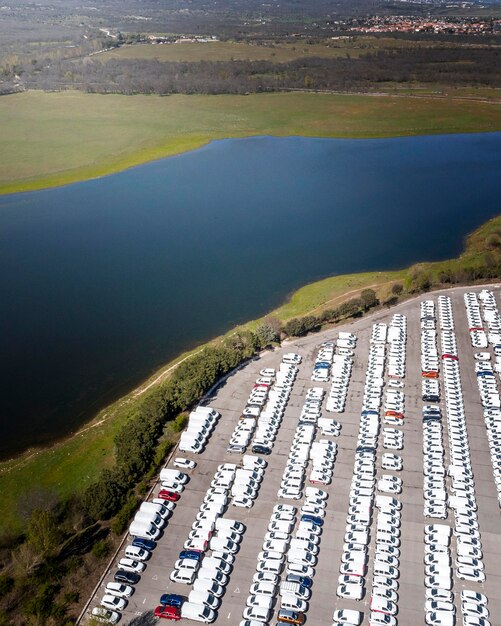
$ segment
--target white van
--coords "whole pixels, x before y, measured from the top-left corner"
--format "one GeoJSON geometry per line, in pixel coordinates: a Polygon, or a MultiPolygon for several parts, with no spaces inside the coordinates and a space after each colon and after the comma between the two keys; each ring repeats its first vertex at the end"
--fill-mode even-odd
{"type": "Polygon", "coordinates": [[[160,472],[160,481],[173,481],[178,482],[182,484],[186,483],[188,479],[187,475],[183,473],[178,470],[166,468],[163,468],[160,472]]]}
{"type": "Polygon", "coordinates": [[[170,512],[167,508],[160,504],[152,502],[143,502],[140,507],[140,510],[148,512],[153,512],[159,515],[164,519],[166,519],[170,516],[170,512]]]}
{"type": "Polygon", "coordinates": [[[128,545],[125,549],[125,556],[134,560],[139,561],[145,561],[151,556],[151,552],[143,548],[131,545],[128,545]]]}
{"type": "Polygon", "coordinates": [[[160,531],[155,525],[150,522],[142,520],[143,521],[133,521],[129,528],[129,534],[132,536],[155,540],[160,536],[160,531]]]}
{"type": "Polygon", "coordinates": [[[196,590],[195,589],[189,592],[188,599],[190,603],[208,606],[213,609],[217,609],[220,603],[220,600],[211,594],[206,591],[196,590]]]}
{"type": "Polygon", "coordinates": [[[197,604],[189,601],[183,603],[181,607],[181,616],[184,618],[202,622],[206,623],[210,623],[214,621],[216,617],[215,611],[208,607],[202,604],[197,604]]]}

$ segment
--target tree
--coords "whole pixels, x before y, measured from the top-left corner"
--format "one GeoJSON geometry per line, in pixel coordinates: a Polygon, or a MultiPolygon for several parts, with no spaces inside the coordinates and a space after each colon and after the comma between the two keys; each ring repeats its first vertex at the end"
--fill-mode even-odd
{"type": "Polygon", "coordinates": [[[365,311],[366,311],[375,306],[379,303],[376,293],[373,289],[368,288],[363,290],[362,290],[360,298],[362,302],[362,305],[365,311]]]}
{"type": "Polygon", "coordinates": [[[396,295],[400,295],[403,291],[403,287],[402,283],[394,283],[392,286],[391,290],[392,294],[396,295]]]}
{"type": "Polygon", "coordinates": [[[45,510],[34,510],[29,520],[27,532],[27,542],[37,555],[43,558],[53,553],[60,543],[60,534],[58,530],[57,518],[53,512],[45,510]]]}

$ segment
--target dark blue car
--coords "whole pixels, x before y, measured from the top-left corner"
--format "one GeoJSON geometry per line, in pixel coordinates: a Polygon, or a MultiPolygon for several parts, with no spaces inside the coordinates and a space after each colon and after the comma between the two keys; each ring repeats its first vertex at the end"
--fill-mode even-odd
{"type": "Polygon", "coordinates": [[[203,556],[203,552],[199,550],[182,550],[179,555],[179,559],[188,559],[201,560],[202,556],[203,556]]]}
{"type": "Polygon", "coordinates": [[[312,586],[312,582],[313,582],[311,578],[306,576],[302,576],[297,574],[288,574],[286,578],[287,583],[288,582],[294,582],[299,584],[307,588],[311,588],[312,586]]]}
{"type": "Polygon", "coordinates": [[[323,526],[323,519],[319,517],[309,514],[303,514],[301,517],[301,521],[308,522],[312,523],[318,526],[323,526]]]}
{"type": "Polygon", "coordinates": [[[181,607],[184,601],[183,597],[177,594],[170,594],[166,593],[161,596],[160,601],[160,605],[166,606],[181,607]]]}
{"type": "Polygon", "coordinates": [[[136,547],[151,551],[156,547],[156,543],[155,541],[140,537],[135,537],[132,542],[132,545],[136,547]]]}

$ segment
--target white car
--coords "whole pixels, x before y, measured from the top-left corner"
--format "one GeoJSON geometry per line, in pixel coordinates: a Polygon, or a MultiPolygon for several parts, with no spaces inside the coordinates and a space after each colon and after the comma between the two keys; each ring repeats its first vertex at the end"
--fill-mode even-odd
{"type": "Polygon", "coordinates": [[[471,602],[482,605],[486,606],[488,604],[488,600],[486,596],[478,592],[473,591],[469,590],[461,590],[461,600],[463,603],[467,602],[471,602]]]}
{"type": "Polygon", "coordinates": [[[107,595],[109,594],[124,598],[128,598],[132,595],[134,591],[133,587],[117,582],[109,582],[106,586],[105,590],[107,595]]]}
{"type": "Polygon", "coordinates": [[[482,570],[476,569],[472,567],[462,565],[457,568],[456,573],[457,577],[463,580],[474,582],[479,582],[481,583],[485,581],[485,574],[482,570]]]}
{"type": "Polygon", "coordinates": [[[93,619],[101,623],[112,624],[117,624],[121,617],[121,614],[115,611],[110,610],[103,607],[95,607],[91,613],[93,619]]]}
{"type": "Polygon", "coordinates": [[[195,468],[196,466],[196,462],[182,457],[179,457],[175,458],[173,463],[175,467],[181,468],[182,469],[186,469],[190,470],[195,468]]]}
{"type": "Polygon", "coordinates": [[[342,584],[338,585],[336,593],[338,597],[355,600],[360,600],[363,595],[363,589],[362,580],[364,579],[360,578],[360,584],[342,584]]]}
{"type": "Polygon", "coordinates": [[[127,605],[127,600],[123,598],[111,594],[107,594],[102,597],[101,604],[102,606],[113,611],[120,611],[124,609],[127,605]]]}
{"type": "Polygon", "coordinates": [[[463,615],[477,617],[486,619],[489,618],[489,611],[485,605],[479,604],[471,602],[462,602],[462,609],[463,615]]]}
{"type": "Polygon", "coordinates": [[[346,609],[339,609],[334,611],[333,617],[333,621],[339,624],[347,624],[350,626],[359,626],[361,623],[363,618],[363,614],[358,611],[346,609]]]}
{"type": "Polygon", "coordinates": [[[129,558],[121,558],[118,564],[118,567],[126,571],[138,573],[142,572],[146,568],[146,564],[129,558]]]}
{"type": "Polygon", "coordinates": [[[292,562],[287,564],[287,573],[296,574],[304,576],[311,578],[314,576],[315,571],[312,566],[292,562]]]}
{"type": "Polygon", "coordinates": [[[238,496],[232,497],[232,505],[237,507],[244,508],[250,508],[253,506],[254,500],[246,496],[240,495],[242,496],[238,496]]]}

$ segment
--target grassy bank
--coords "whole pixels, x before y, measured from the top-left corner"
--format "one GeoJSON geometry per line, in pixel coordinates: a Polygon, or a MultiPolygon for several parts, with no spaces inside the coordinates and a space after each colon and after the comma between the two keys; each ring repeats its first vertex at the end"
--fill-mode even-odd
{"type": "MultiPolygon", "coordinates": [[[[160,370],[139,388],[101,412],[94,421],[84,427],[79,433],[65,441],[48,449],[29,453],[15,460],[0,464],[0,515],[3,529],[10,528],[19,529],[17,502],[27,494],[42,489],[64,496],[79,492],[96,480],[103,467],[113,464],[113,439],[137,402],[146,394],[150,393],[167,378],[177,363],[198,352],[200,348],[180,357],[160,370]]],[[[420,290],[449,283],[468,282],[480,277],[480,270],[491,265],[499,273],[501,254],[501,216],[489,221],[468,237],[465,250],[458,258],[442,262],[418,264],[407,269],[391,272],[375,272],[331,277],[303,287],[293,294],[287,302],[269,314],[282,322],[308,314],[319,315],[326,309],[331,309],[359,295],[362,289],[372,287],[382,302],[391,298],[393,285],[400,284],[404,291],[402,297],[408,297],[420,290]]],[[[247,323],[246,328],[256,328],[265,318],[247,323]]]]}
{"type": "Polygon", "coordinates": [[[303,93],[256,94],[245,96],[141,96],[95,95],[76,92],[48,93],[36,91],[0,97],[0,194],[46,188],[106,175],[152,160],[197,148],[214,139],[259,135],[367,138],[428,134],[501,131],[501,104],[427,98],[351,96],[303,93]]]}

